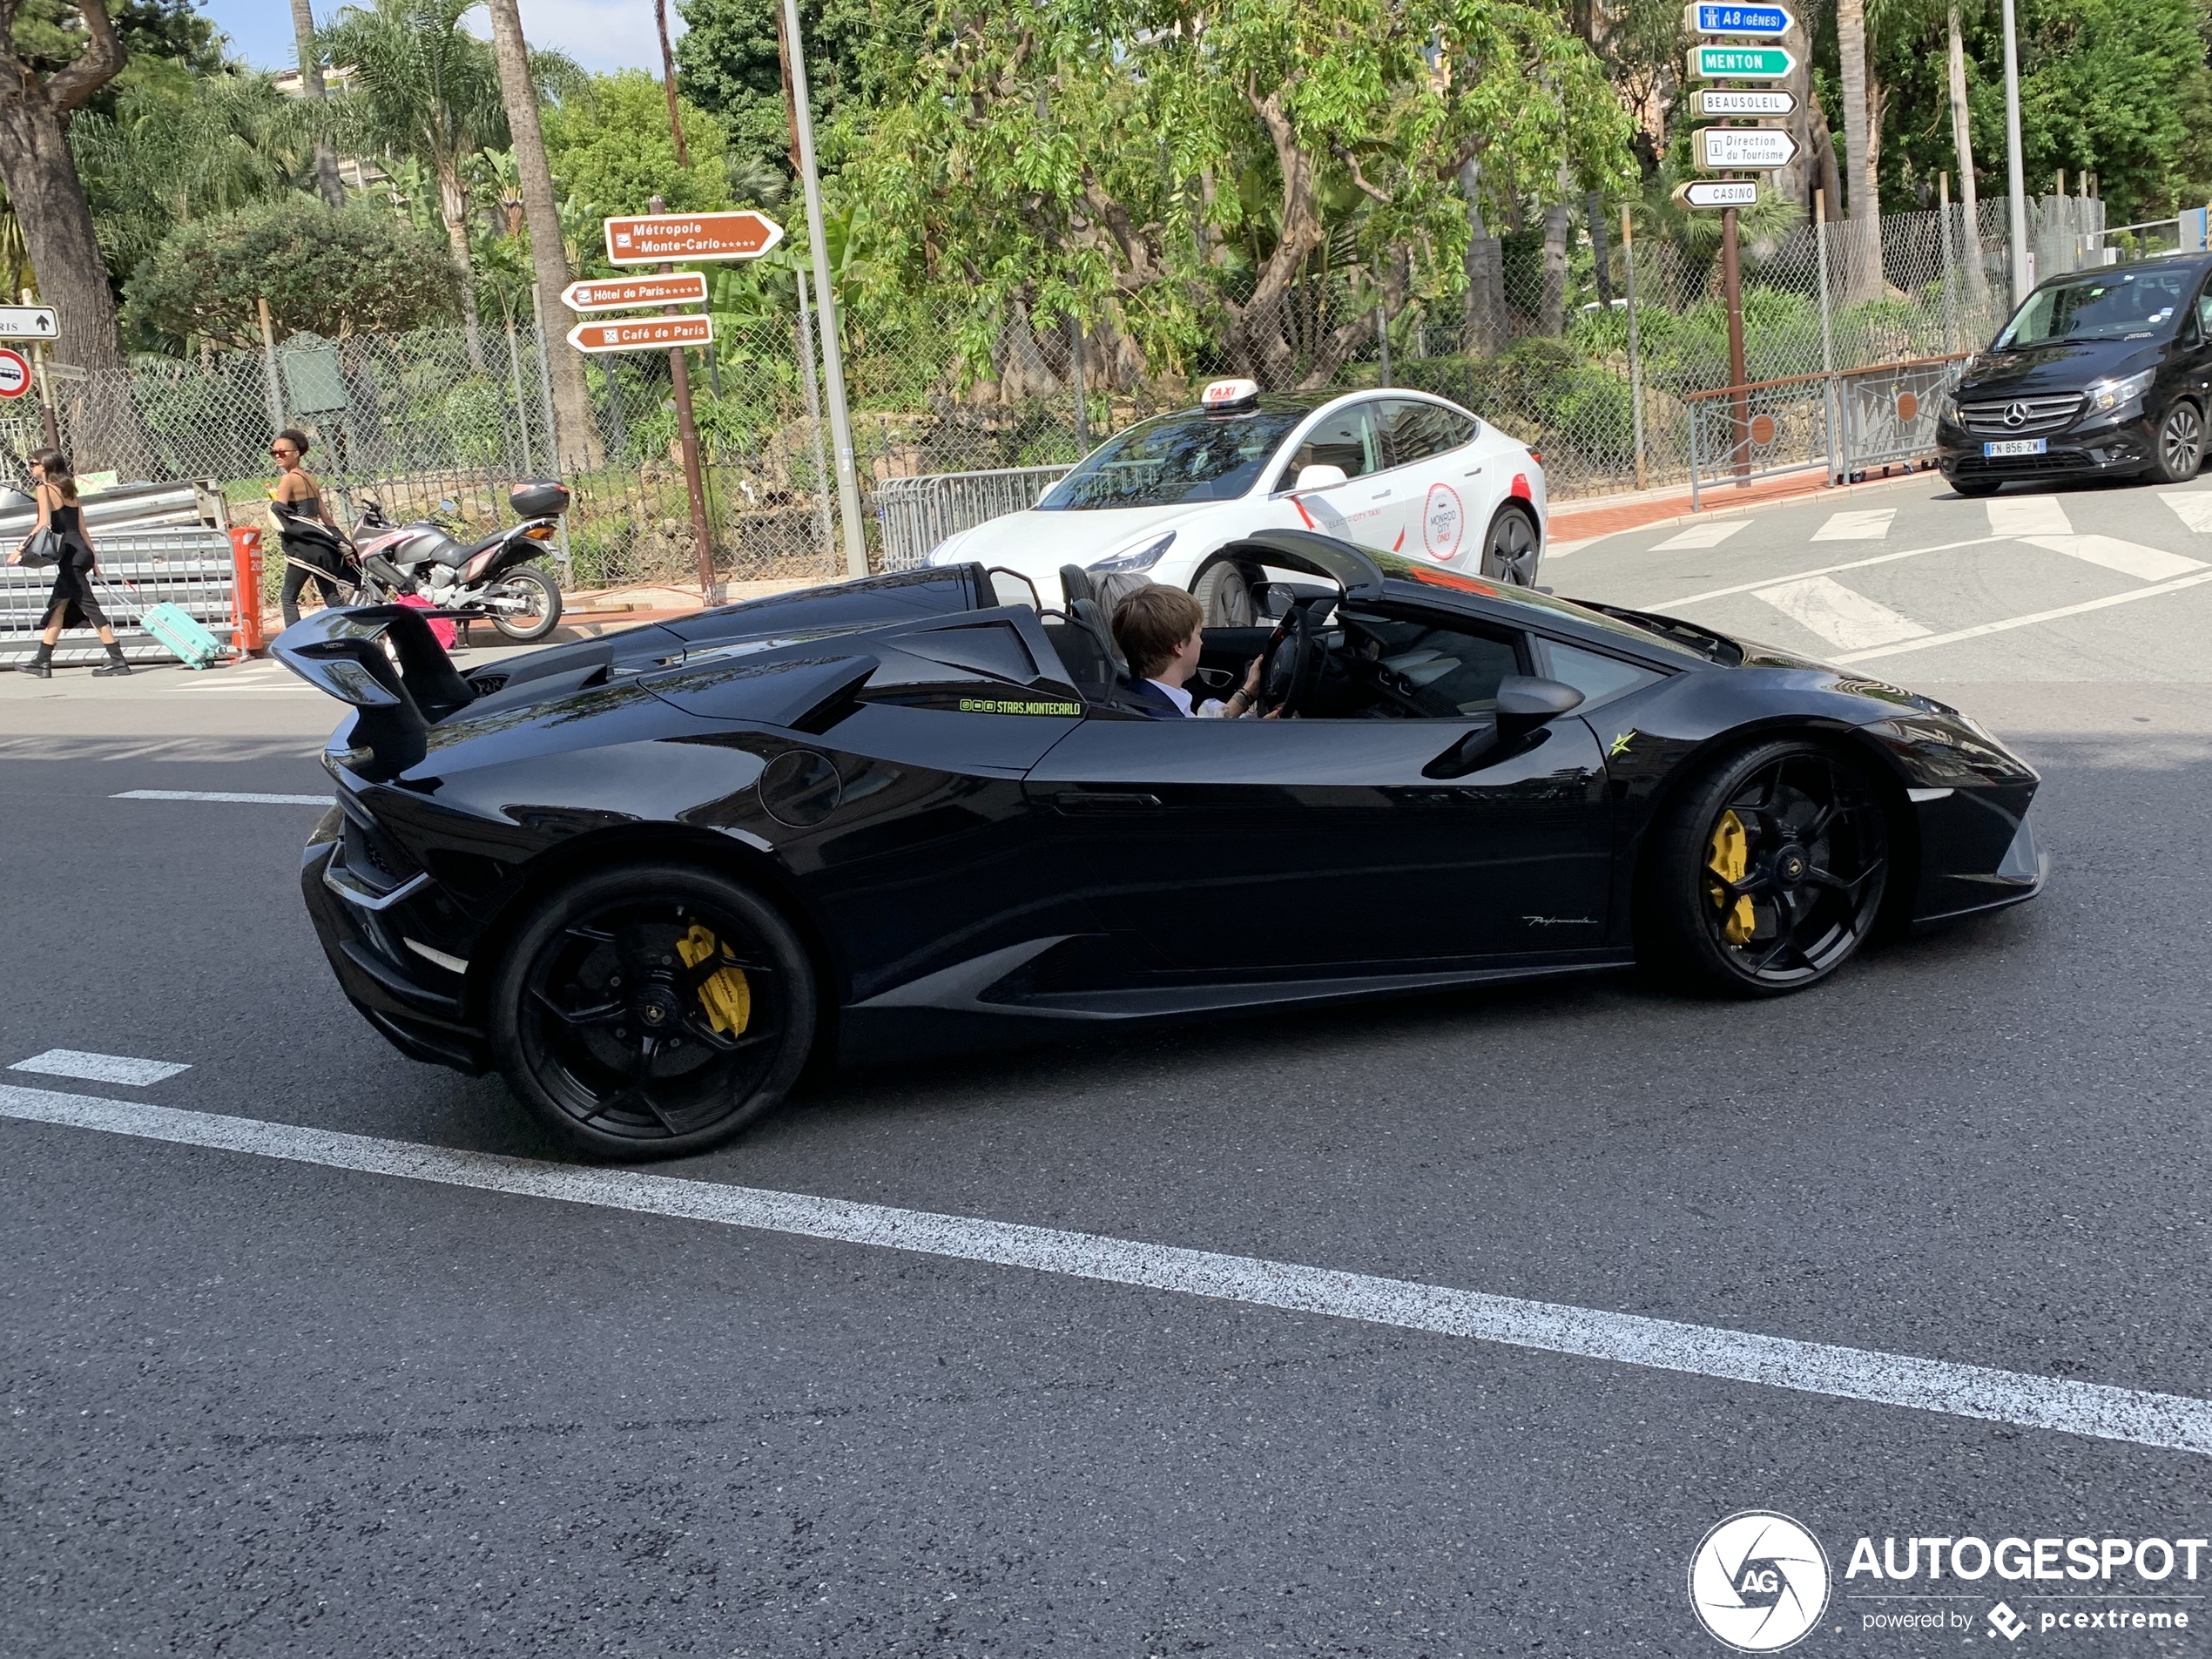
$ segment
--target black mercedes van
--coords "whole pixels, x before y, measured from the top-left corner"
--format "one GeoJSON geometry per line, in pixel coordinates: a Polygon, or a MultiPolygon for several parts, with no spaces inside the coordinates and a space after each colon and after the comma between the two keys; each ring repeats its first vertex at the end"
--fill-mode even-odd
{"type": "Polygon", "coordinates": [[[2194,477],[2203,460],[2212,392],[2212,255],[2193,254],[2078,272],[2047,280],[2031,293],[1987,348],[1969,359],[1939,413],[1937,443],[1940,469],[1959,495],[1993,495],[2006,481],[2134,475],[2168,483],[2194,477]]]}

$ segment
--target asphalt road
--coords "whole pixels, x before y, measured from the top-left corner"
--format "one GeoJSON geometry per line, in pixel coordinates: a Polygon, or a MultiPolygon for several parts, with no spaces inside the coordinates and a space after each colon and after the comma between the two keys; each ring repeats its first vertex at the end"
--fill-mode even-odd
{"type": "MultiPolygon", "coordinates": [[[[2199,1652],[2212,1625],[2212,1552],[2194,1580],[1885,1584],[1844,1572],[1858,1536],[2188,1537],[2212,1533],[2212,1460],[2188,1452],[1278,1308],[0,1117],[6,1465],[0,1488],[6,1654],[1176,1655],[1723,1654],[1689,1609],[1685,1572],[1706,1530],[1744,1508],[1795,1516],[1827,1550],[1834,1595],[1802,1653],[2199,1652]],[[2087,1592],[2162,1593],[2191,1629],[2042,1630],[2035,1621],[2087,1592]],[[1869,1614],[1955,1609],[1946,1632],[1868,1629],[1869,1614]],[[2000,1595],[2031,1624],[2016,1644],[1983,1622],[2000,1595]]],[[[1945,695],[2014,740],[2047,773],[2038,815],[2057,873],[2035,905],[1874,954],[1813,995],[1757,1007],[1672,999],[1626,977],[1249,1022],[838,1076],[730,1149],[661,1174],[1264,1258],[2132,1390],[2211,1396],[2205,987],[2212,955],[2212,477],[2184,491],[2097,489],[1966,502],[1928,477],[1735,518],[1608,538],[1550,560],[1559,591],[1671,609],[1945,695]]],[[[0,1070],[0,1083],[551,1161],[500,1088],[401,1061],[341,1001],[293,887],[309,806],[114,799],[130,790],[315,793],[330,705],[264,669],[0,683],[0,1068],[55,1048],[190,1064],[144,1087],[0,1070]]]]}

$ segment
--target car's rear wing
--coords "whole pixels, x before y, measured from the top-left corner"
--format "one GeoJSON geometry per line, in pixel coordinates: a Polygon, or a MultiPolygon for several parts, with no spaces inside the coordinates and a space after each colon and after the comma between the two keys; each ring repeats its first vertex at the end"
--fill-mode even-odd
{"type": "Polygon", "coordinates": [[[269,646],[278,660],[315,688],[356,710],[351,746],[368,754],[352,769],[381,782],[418,763],[427,752],[427,729],[472,703],[476,693],[461,677],[428,626],[437,611],[398,604],[323,609],[285,630],[269,646]]]}

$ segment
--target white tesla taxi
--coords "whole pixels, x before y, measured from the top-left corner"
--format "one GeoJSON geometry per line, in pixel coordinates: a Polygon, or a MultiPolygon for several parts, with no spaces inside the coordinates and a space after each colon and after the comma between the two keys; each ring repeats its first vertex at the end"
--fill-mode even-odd
{"type": "Polygon", "coordinates": [[[1547,505],[1544,475],[1535,452],[1447,400],[1404,388],[1340,394],[1262,394],[1250,379],[1208,384],[1198,408],[1152,418],[1122,432],[1089,454],[1030,508],[955,534],[930,552],[932,564],[979,562],[1028,576],[1048,607],[1062,603],[1058,570],[1073,563],[1102,576],[1127,571],[1187,588],[1203,602],[1209,626],[1247,625],[1257,614],[1248,570],[1219,556],[1226,545],[1261,528],[1313,529],[1371,548],[1514,584],[1534,586],[1542,555],[1547,505]]]}

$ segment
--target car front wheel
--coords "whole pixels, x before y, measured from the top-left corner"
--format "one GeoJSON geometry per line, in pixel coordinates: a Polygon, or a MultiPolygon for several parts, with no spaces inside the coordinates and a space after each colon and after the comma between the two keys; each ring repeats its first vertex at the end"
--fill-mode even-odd
{"type": "Polygon", "coordinates": [[[2155,481],[2164,483],[2183,482],[2195,478],[2204,459],[2205,433],[2203,418],[2194,403],[2179,401],[2168,412],[2157,428],[2150,475],[2155,481]]]}
{"type": "Polygon", "coordinates": [[[590,1156],[640,1159],[697,1152],[722,1143],[780,1101],[806,1062],[818,1022],[814,982],[806,952],[776,910],[742,885],[706,870],[675,863],[623,867],[587,877],[545,902],[516,934],[494,978],[489,1024],[494,1057],[510,1088],[549,1130],[590,1156]]]}
{"type": "Polygon", "coordinates": [[[1879,918],[1890,863],[1886,815],[1869,776],[1853,760],[1808,741],[1761,743],[1729,759],[1687,792],[1661,826],[1639,898],[1639,957],[1655,973],[1744,995],[1777,995],[1804,988],[1831,974],[1856,953],[1879,918]]]}

